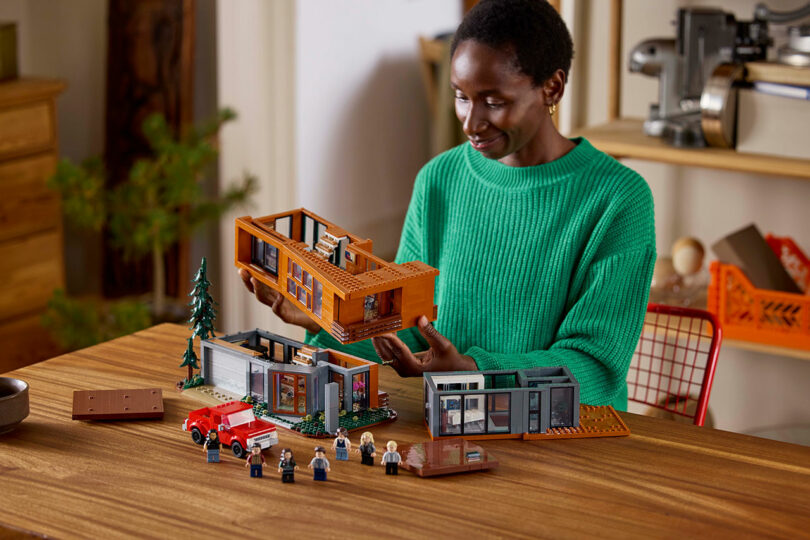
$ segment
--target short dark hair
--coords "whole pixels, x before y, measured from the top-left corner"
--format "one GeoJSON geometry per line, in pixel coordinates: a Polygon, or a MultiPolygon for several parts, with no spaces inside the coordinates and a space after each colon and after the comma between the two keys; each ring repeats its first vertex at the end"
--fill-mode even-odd
{"type": "Polygon", "coordinates": [[[470,39],[496,49],[511,48],[515,53],[517,68],[532,79],[536,87],[542,85],[558,68],[564,71],[567,80],[573,56],[573,44],[571,36],[563,20],[554,8],[545,0],[482,0],[468,12],[456,31],[451,46],[451,59],[459,43],[470,39]]]}

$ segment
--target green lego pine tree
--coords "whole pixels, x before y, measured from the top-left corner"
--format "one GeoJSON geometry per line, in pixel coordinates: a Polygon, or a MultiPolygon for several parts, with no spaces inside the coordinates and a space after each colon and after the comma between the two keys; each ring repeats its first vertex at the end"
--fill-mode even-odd
{"type": "Polygon", "coordinates": [[[208,291],[210,283],[207,278],[207,262],[205,257],[202,257],[201,265],[193,280],[194,284],[194,289],[188,294],[194,298],[189,305],[192,309],[192,313],[188,323],[192,323],[190,328],[193,332],[192,337],[199,336],[201,340],[207,339],[210,337],[215,337],[213,323],[216,317],[216,312],[214,306],[215,303],[208,291]]]}
{"type": "Polygon", "coordinates": [[[187,341],[188,342],[187,349],[183,356],[183,361],[179,367],[188,367],[188,377],[184,382],[186,386],[194,380],[193,370],[199,368],[198,358],[193,347],[193,337],[189,337],[187,341]]]}

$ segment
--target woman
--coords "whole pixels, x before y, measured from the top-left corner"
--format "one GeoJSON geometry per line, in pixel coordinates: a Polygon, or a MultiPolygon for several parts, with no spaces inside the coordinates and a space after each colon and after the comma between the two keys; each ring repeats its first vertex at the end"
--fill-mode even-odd
{"type": "Polygon", "coordinates": [[[439,269],[434,299],[439,307],[435,328],[423,317],[414,328],[350,346],[341,346],[280,295],[250,282],[249,275],[242,274],[249,289],[286,321],[306,327],[312,345],[342,349],[359,356],[382,359],[404,376],[416,376],[426,371],[509,369],[567,365],[580,382],[581,402],[626,408],[626,372],[642,326],[655,257],[653,201],[648,185],[639,175],[592,147],[586,139],[567,139],[558,133],[551,118],[564,92],[573,53],[571,36],[557,12],[545,2],[536,0],[483,0],[467,14],[457,30],[451,49],[451,84],[455,92],[455,109],[469,142],[437,156],[419,172],[404,226],[396,261],[420,260],[439,269]]]}

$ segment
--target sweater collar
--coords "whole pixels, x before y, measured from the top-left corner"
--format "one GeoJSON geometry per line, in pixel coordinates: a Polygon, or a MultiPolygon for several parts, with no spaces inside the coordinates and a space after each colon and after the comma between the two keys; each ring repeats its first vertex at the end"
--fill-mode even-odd
{"type": "Polygon", "coordinates": [[[579,137],[570,139],[576,146],[570,151],[559,159],[539,165],[524,167],[514,167],[502,164],[497,160],[486,158],[473,148],[469,142],[465,143],[465,154],[467,163],[474,175],[485,184],[507,189],[523,189],[548,185],[558,182],[566,178],[591,162],[599,153],[586,139],[579,137]]]}

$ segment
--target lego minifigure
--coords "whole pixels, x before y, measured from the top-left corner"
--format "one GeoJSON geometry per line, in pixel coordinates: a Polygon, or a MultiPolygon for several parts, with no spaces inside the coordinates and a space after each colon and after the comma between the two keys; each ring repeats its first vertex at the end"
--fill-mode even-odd
{"type": "Polygon", "coordinates": [[[285,448],[281,454],[281,459],[279,463],[278,472],[282,474],[282,483],[294,483],[294,471],[299,469],[294,459],[291,449],[285,448]]]}
{"type": "Polygon", "coordinates": [[[360,438],[360,446],[354,451],[361,454],[361,464],[366,465],[373,466],[374,462],[372,458],[376,457],[376,450],[373,435],[371,432],[364,432],[360,438]]]}
{"type": "Polygon", "coordinates": [[[397,443],[392,440],[386,444],[387,449],[382,458],[381,465],[386,465],[386,475],[398,475],[398,465],[401,460],[401,456],[397,451],[397,443]]]}
{"type": "Polygon", "coordinates": [[[348,461],[348,453],[351,447],[351,443],[347,436],[348,430],[344,427],[339,427],[337,431],[337,437],[334,439],[332,447],[336,454],[336,460],[348,461]]]}
{"type": "Polygon", "coordinates": [[[221,444],[216,429],[212,429],[208,432],[208,436],[203,445],[203,449],[207,454],[207,463],[219,463],[220,459],[220,448],[221,444]]]}
{"type": "Polygon", "coordinates": [[[314,474],[313,479],[317,481],[327,481],[327,472],[331,471],[329,462],[325,455],[325,448],[321,446],[318,446],[314,448],[315,456],[311,461],[307,468],[313,469],[314,474]]]}
{"type": "Polygon", "coordinates": [[[256,477],[261,478],[262,476],[262,468],[266,461],[261,451],[261,445],[257,443],[254,443],[251,449],[251,453],[247,455],[245,466],[250,468],[250,478],[256,477]]]}

